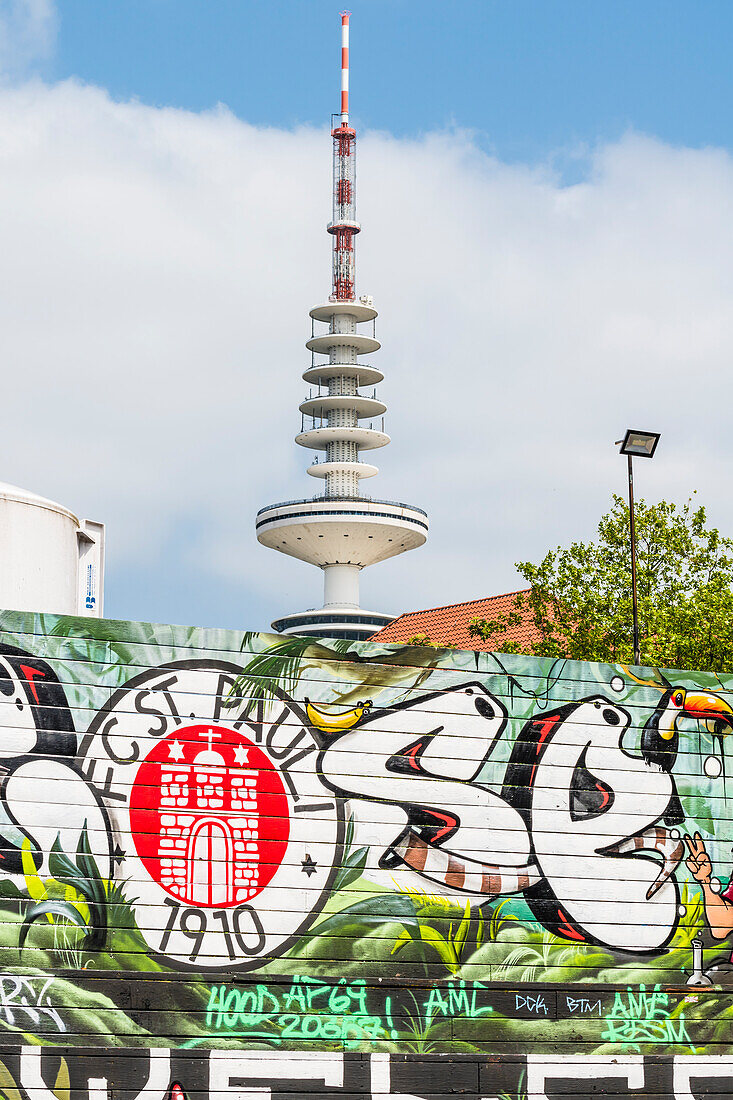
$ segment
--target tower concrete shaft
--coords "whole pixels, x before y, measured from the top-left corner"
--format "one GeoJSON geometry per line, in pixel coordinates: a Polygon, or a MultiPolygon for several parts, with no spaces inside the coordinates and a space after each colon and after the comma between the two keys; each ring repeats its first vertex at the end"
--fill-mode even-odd
{"type": "Polygon", "coordinates": [[[394,616],[360,609],[359,578],[361,569],[425,543],[429,526],[425,512],[411,505],[361,496],[360,480],[378,474],[377,466],[361,460],[361,452],[381,448],[391,441],[383,428],[386,407],[376,394],[384,374],[361,358],[380,349],[375,333],[376,312],[370,297],[355,297],[355,239],[361,228],[356,219],[356,132],[349,124],[349,14],[342,13],[342,72],[340,120],[333,128],[333,212],[327,229],[332,238],[332,292],[328,301],[311,309],[312,331],[306,346],[311,353],[311,364],[302,377],[312,388],[299,407],[302,420],[296,443],[318,454],[306,472],[324,482],[324,493],[313,498],[269,506],[258,511],[256,527],[260,543],[320,567],[324,573],[324,607],[292,614],[273,621],[273,629],[285,633],[367,638],[394,616]]]}

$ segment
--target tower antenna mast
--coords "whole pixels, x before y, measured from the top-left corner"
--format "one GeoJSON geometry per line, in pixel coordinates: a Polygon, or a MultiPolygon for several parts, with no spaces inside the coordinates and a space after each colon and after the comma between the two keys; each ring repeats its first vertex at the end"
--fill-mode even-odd
{"type": "Polygon", "coordinates": [[[349,118],[349,28],[350,12],[346,11],[341,13],[342,27],[342,39],[341,56],[342,60],[341,77],[341,123],[344,127],[348,126],[349,118]]]}
{"type": "Polygon", "coordinates": [[[356,132],[349,124],[349,12],[343,12],[341,16],[342,26],[341,67],[341,103],[340,124],[332,129],[333,149],[333,216],[327,230],[333,235],[333,280],[331,301],[353,301],[355,294],[355,237],[361,229],[356,219],[356,132]]]}

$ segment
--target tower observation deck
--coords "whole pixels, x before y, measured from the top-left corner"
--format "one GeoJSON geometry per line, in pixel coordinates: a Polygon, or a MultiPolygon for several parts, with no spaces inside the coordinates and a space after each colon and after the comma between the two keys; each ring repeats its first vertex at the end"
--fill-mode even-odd
{"type": "Polygon", "coordinates": [[[341,111],[333,128],[333,215],[327,229],[332,238],[332,292],[328,301],[311,309],[312,335],[305,345],[311,353],[311,364],[302,377],[312,387],[299,409],[303,421],[295,443],[317,454],[306,472],[323,482],[323,493],[310,498],[279,503],[262,508],[256,515],[257,539],[264,545],[322,568],[324,576],[324,607],[281,616],[271,624],[280,633],[365,639],[392,620],[393,615],[360,608],[358,579],[363,568],[422,545],[427,539],[428,521],[425,511],[411,505],[364,496],[360,492],[361,480],[378,474],[378,467],[361,459],[361,452],[385,447],[391,440],[384,430],[385,405],[376,393],[384,374],[363,359],[381,348],[375,334],[376,311],[370,297],[355,297],[355,240],[361,228],[356,218],[356,132],[349,124],[348,85],[348,53],[349,13],[343,13],[341,111]]]}

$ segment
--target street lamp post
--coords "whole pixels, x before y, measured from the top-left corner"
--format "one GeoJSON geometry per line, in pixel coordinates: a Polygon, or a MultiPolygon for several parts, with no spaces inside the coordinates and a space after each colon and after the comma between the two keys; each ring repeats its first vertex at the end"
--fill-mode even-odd
{"type": "Polygon", "coordinates": [[[659,433],[640,432],[628,429],[623,440],[616,442],[621,444],[620,453],[627,456],[628,472],[630,547],[632,586],[634,662],[638,667],[641,663],[638,614],[636,552],[633,475],[633,457],[653,458],[660,437],[659,433]]]}

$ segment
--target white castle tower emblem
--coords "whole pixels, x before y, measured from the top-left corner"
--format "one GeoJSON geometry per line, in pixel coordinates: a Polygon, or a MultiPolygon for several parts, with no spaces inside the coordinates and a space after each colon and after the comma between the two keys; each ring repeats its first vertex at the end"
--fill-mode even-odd
{"type": "MultiPolygon", "coordinates": [[[[222,735],[209,728],[204,735],[209,745],[197,753],[191,764],[177,763],[161,774],[161,824],[159,846],[162,885],[172,893],[194,904],[225,906],[245,901],[258,892],[258,868],[259,864],[257,778],[242,772],[242,768],[229,768],[222,754],[213,748],[212,742],[222,735]]],[[[246,764],[248,750],[243,748],[241,764],[246,764]]]]}

